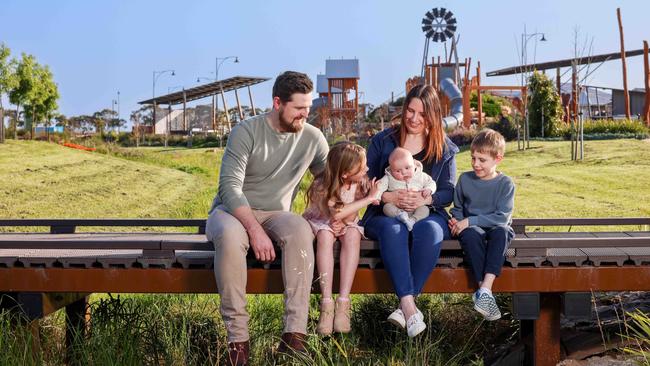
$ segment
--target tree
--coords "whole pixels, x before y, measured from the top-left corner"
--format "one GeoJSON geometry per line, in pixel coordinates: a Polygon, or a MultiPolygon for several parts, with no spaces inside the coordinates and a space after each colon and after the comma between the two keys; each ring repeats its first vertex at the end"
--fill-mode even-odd
{"type": "Polygon", "coordinates": [[[5,133],[4,118],[4,108],[2,104],[2,96],[9,93],[13,89],[16,87],[17,81],[14,69],[15,69],[15,60],[9,60],[10,50],[3,42],[0,46],[0,143],[4,142],[5,133]]]}
{"type": "Polygon", "coordinates": [[[556,136],[559,132],[562,113],[561,99],[554,87],[553,82],[544,74],[535,71],[528,80],[528,85],[530,92],[528,96],[528,109],[529,117],[530,135],[539,137],[542,136],[556,136]]]}
{"type": "Polygon", "coordinates": [[[16,84],[9,93],[9,99],[12,104],[16,105],[17,117],[14,121],[14,139],[17,139],[17,130],[18,118],[20,115],[19,110],[21,105],[25,105],[30,99],[32,95],[34,86],[34,69],[35,61],[33,56],[22,53],[21,60],[16,65],[15,73],[17,80],[16,84]]]}
{"type": "MultiPolygon", "coordinates": [[[[29,94],[29,100],[25,106],[25,110],[28,114],[31,120],[31,128],[32,130],[41,117],[45,120],[46,127],[50,126],[53,112],[58,108],[57,101],[59,97],[58,88],[53,79],[53,75],[47,66],[42,66],[36,63],[34,66],[34,86],[29,94]]],[[[49,139],[49,131],[48,133],[48,141],[49,139]]]]}

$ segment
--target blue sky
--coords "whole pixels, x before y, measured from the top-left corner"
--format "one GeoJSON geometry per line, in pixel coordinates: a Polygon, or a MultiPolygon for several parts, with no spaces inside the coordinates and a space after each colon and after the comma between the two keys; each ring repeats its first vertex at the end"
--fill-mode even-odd
{"type": "MultiPolygon", "coordinates": [[[[472,68],[480,59],[483,72],[518,65],[522,31],[526,25],[528,32],[544,32],[549,42],[535,44],[535,37],[528,42],[529,61],[535,56],[537,62],[573,57],[574,29],[579,28],[580,43],[593,38],[593,54],[615,52],[620,49],[615,7],[622,7],[626,50],[642,48],[642,40],[650,40],[650,29],[647,25],[650,3],[646,0],[624,1],[601,0],[557,1],[413,1],[332,0],[319,2],[294,0],[210,1],[171,1],[3,0],[0,6],[0,41],[10,47],[15,57],[24,52],[33,54],[39,62],[50,66],[60,89],[60,111],[67,115],[88,114],[110,106],[119,89],[122,118],[128,119],[128,113],[138,107],[137,102],[152,97],[152,71],[174,69],[176,76],[162,75],[156,83],[156,95],[165,94],[171,86],[195,87],[197,76],[214,77],[215,57],[237,55],[240,61],[237,65],[227,60],[218,72],[221,79],[237,75],[274,77],[286,69],[306,72],[315,80],[316,74],[324,72],[326,58],[356,58],[360,60],[362,102],[378,104],[389,99],[392,91],[397,95],[403,92],[405,79],[419,74],[424,42],[420,24],[424,13],[434,7],[445,7],[453,11],[458,21],[459,58],[472,57],[472,68]]],[[[618,60],[605,64],[586,81],[592,85],[622,87],[621,64],[618,60]]],[[[628,58],[628,86],[643,87],[642,57],[628,58]]],[[[253,87],[256,106],[270,107],[272,80],[253,87]]],[[[519,77],[487,78],[483,77],[483,85],[518,85],[519,77]]],[[[429,56],[445,53],[439,44],[432,44],[429,56]]]]}

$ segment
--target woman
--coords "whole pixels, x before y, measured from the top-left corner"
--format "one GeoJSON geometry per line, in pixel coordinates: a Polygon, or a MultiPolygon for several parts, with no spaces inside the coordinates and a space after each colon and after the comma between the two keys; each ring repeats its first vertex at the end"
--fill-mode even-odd
{"type": "Polygon", "coordinates": [[[432,207],[430,215],[414,225],[410,236],[406,226],[395,218],[384,216],[380,207],[376,206],[369,207],[362,221],[368,237],[379,241],[382,259],[400,301],[399,307],[388,318],[389,322],[406,329],[409,336],[413,338],[426,328],[422,314],[417,308],[414,300],[421,290],[438,260],[442,241],[450,237],[447,221],[449,217],[444,208],[453,201],[454,184],[456,175],[455,155],[458,151],[456,145],[447,138],[443,130],[440,101],[434,88],[424,85],[420,85],[411,89],[406,97],[403,105],[401,125],[384,130],[373,137],[368,148],[367,160],[370,178],[381,178],[388,163],[389,154],[398,146],[410,151],[415,159],[423,163],[424,171],[431,175],[436,182],[438,188],[431,196],[423,197],[421,193],[403,191],[385,192],[382,196],[382,203],[391,203],[406,211],[412,211],[419,206],[428,205],[432,207]]]}

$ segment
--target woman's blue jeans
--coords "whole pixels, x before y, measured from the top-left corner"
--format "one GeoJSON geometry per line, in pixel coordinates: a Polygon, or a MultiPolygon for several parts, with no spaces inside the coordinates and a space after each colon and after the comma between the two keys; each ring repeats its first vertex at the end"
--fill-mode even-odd
{"type": "Polygon", "coordinates": [[[451,237],[446,217],[434,211],[426,218],[416,223],[413,228],[412,233],[408,231],[405,225],[394,218],[378,215],[371,218],[365,223],[365,234],[370,238],[379,241],[381,256],[385,267],[391,279],[396,293],[399,298],[409,295],[417,296],[421,291],[430,274],[436,265],[440,255],[442,241],[451,237]]]}

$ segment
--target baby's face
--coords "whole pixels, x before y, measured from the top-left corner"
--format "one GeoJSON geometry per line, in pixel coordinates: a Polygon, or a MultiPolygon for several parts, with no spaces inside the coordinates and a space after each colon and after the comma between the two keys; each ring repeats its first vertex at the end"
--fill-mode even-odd
{"type": "Polygon", "coordinates": [[[391,173],[394,178],[400,181],[409,181],[412,177],[414,173],[415,167],[413,158],[409,158],[395,159],[390,166],[391,173]]]}

